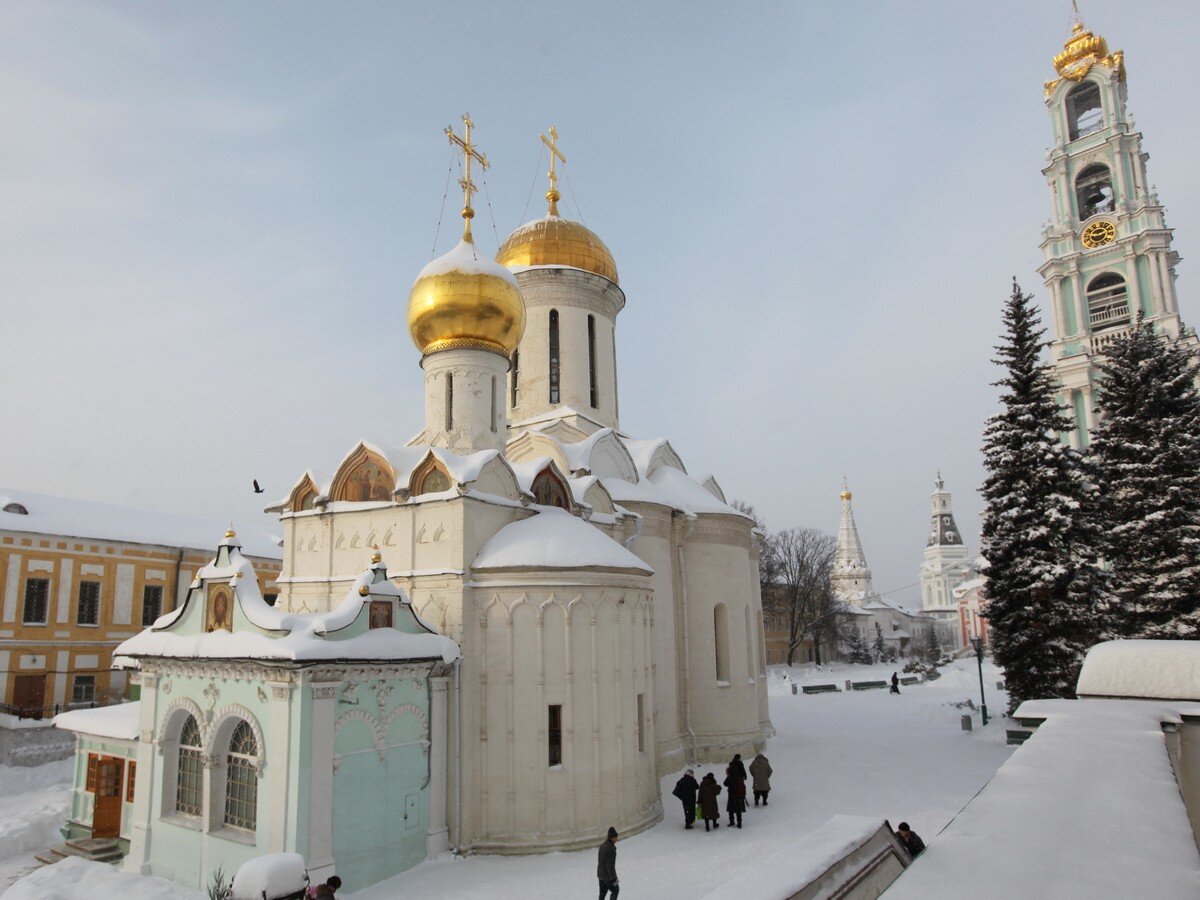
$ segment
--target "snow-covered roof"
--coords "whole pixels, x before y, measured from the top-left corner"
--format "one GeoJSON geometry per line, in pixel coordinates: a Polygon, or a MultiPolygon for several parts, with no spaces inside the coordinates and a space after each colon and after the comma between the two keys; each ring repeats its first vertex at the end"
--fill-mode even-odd
{"type": "MultiPolygon", "coordinates": [[[[159,511],[123,507],[109,504],[0,487],[0,530],[20,531],[63,536],[201,550],[211,548],[213,535],[224,531],[230,523],[216,520],[159,511]],[[14,503],[27,510],[27,514],[1,511],[14,503]]],[[[281,536],[269,525],[274,521],[265,517],[258,521],[235,521],[247,554],[261,558],[282,559],[281,536]]]]}
{"type": "Polygon", "coordinates": [[[114,657],[226,658],[301,661],[344,659],[398,660],[439,658],[448,663],[460,658],[459,648],[452,639],[437,634],[417,617],[403,591],[387,579],[382,564],[376,564],[355,579],[340,605],[325,613],[307,614],[285,612],[267,604],[261,596],[251,563],[232,545],[224,564],[215,559],[197,573],[183,604],[116,648],[114,657]],[[204,632],[203,612],[205,592],[209,582],[226,582],[233,588],[236,608],[230,627],[204,632]],[[402,620],[396,621],[394,627],[365,629],[368,601],[382,599],[398,600],[397,614],[408,614],[414,624],[412,631],[401,630],[402,620]]]}
{"type": "Polygon", "coordinates": [[[986,584],[987,579],[984,577],[976,577],[964,581],[957,585],[953,590],[953,594],[957,597],[967,593],[967,592],[981,588],[986,584]]]}
{"type": "Polygon", "coordinates": [[[1187,640],[1115,640],[1093,646],[1088,652],[1083,664],[1077,684],[1077,693],[1081,696],[1181,700],[1200,701],[1200,642],[1187,640]]]}
{"type": "Polygon", "coordinates": [[[551,569],[582,569],[599,568],[631,570],[646,574],[654,572],[649,565],[595,527],[563,510],[551,507],[536,507],[539,511],[534,516],[506,525],[484,544],[472,564],[473,570],[528,568],[551,569]]]}
{"type": "Polygon", "coordinates": [[[702,514],[719,514],[736,516],[751,521],[749,517],[721,501],[702,485],[679,469],[662,466],[636,484],[617,478],[602,478],[602,482],[616,502],[644,502],[660,504],[691,515],[702,514]]]}
{"type": "Polygon", "coordinates": [[[514,275],[505,267],[500,265],[477,248],[474,243],[461,239],[458,244],[447,253],[431,261],[419,272],[417,279],[456,272],[487,275],[503,279],[516,288],[520,289],[514,275]]]}
{"type": "Polygon", "coordinates": [[[140,710],[140,700],[106,707],[74,710],[58,714],[54,719],[54,725],[61,729],[95,736],[129,740],[137,740],[139,732],[140,710]]]}
{"type": "Polygon", "coordinates": [[[888,824],[884,818],[843,815],[836,815],[819,828],[801,839],[759,860],[749,875],[741,871],[713,890],[702,895],[703,900],[743,900],[747,898],[778,898],[800,896],[803,890],[852,853],[866,843],[888,824]]]}
{"type": "Polygon", "coordinates": [[[1030,700],[1017,709],[1017,718],[1045,718],[1032,737],[1019,747],[974,800],[929,844],[927,852],[888,889],[888,900],[965,896],[981,898],[1044,897],[1134,897],[1177,898],[1200,896],[1200,858],[1160,726],[1178,720],[1177,705],[1146,700],[1030,700]]]}

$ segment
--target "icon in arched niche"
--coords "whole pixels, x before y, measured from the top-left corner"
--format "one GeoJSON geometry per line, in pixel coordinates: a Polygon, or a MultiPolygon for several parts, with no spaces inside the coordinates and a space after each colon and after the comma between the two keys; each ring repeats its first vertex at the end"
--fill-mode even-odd
{"type": "Polygon", "coordinates": [[[384,628],[389,628],[393,627],[393,613],[392,602],[387,600],[381,601],[374,600],[370,602],[369,615],[369,629],[384,628]]]}
{"type": "Polygon", "coordinates": [[[205,632],[212,632],[219,629],[232,631],[232,589],[227,585],[212,585],[209,590],[206,612],[205,632]]]}
{"type": "Polygon", "coordinates": [[[393,487],[391,474],[378,465],[374,460],[367,459],[357,465],[348,475],[342,499],[353,501],[384,501],[389,500],[393,487]]]}

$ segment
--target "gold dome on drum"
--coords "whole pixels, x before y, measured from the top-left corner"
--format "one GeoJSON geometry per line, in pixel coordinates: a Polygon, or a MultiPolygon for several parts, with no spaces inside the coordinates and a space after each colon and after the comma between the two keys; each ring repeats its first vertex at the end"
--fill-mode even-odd
{"type": "Polygon", "coordinates": [[[581,269],[605,277],[615,284],[619,283],[616,264],[612,254],[598,236],[582,224],[561,218],[553,212],[544,218],[530,222],[514,231],[503,243],[496,257],[498,263],[509,268],[536,266],[563,266],[581,269]]]}
{"type": "Polygon", "coordinates": [[[477,252],[468,232],[460,243],[449,253],[431,262],[421,271],[410,292],[407,316],[409,330],[413,340],[422,355],[448,349],[465,348],[489,350],[507,357],[517,348],[525,326],[525,306],[513,274],[477,252]]]}

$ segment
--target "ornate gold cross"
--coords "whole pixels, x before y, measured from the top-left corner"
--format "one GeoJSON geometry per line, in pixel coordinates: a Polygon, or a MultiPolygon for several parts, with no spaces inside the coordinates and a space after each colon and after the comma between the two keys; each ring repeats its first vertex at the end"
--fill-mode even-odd
{"type": "Polygon", "coordinates": [[[555,126],[551,126],[548,130],[550,136],[548,139],[545,134],[538,134],[541,140],[550,150],[550,168],[549,173],[550,188],[545,195],[549,203],[549,215],[557,217],[558,213],[557,202],[561,196],[557,188],[557,182],[556,161],[561,161],[564,165],[568,161],[559,149],[557,144],[558,136],[555,126]]]}
{"type": "Polygon", "coordinates": [[[490,166],[485,155],[478,150],[476,145],[471,142],[471,131],[473,123],[468,113],[461,116],[464,124],[464,137],[457,135],[449,125],[445,131],[451,143],[458,146],[463,152],[464,158],[463,176],[459,181],[464,193],[464,207],[461,214],[464,219],[464,227],[463,240],[472,241],[470,223],[475,213],[471,205],[471,196],[477,190],[471,178],[471,163],[474,158],[484,170],[490,166]]]}

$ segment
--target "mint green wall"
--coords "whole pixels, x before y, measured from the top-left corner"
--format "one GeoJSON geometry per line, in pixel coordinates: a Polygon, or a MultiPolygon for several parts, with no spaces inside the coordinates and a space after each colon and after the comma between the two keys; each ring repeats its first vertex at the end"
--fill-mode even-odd
{"type": "Polygon", "coordinates": [[[410,868],[425,858],[428,815],[429,758],[427,749],[429,706],[426,679],[407,678],[388,681],[378,693],[388,692],[382,707],[372,689],[381,683],[362,684],[339,698],[334,749],[336,764],[333,793],[334,855],[337,871],[348,891],[358,890],[410,868]],[[381,737],[383,756],[378,751],[381,737]]]}
{"type": "Polygon", "coordinates": [[[1070,279],[1062,279],[1061,284],[1064,318],[1066,325],[1066,334],[1073,335],[1079,333],[1076,311],[1076,305],[1074,295],[1074,282],[1070,279]]]}

